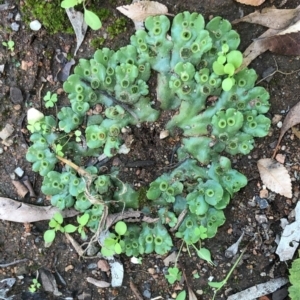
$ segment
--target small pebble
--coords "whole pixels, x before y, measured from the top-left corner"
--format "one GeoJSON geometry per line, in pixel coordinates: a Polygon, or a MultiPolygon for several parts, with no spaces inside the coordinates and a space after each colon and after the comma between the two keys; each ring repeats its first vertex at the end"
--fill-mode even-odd
{"type": "Polygon", "coordinates": [[[280,128],[281,128],[283,123],[281,122],[283,121],[279,121],[277,124],[277,127],[280,128]]]}
{"type": "Polygon", "coordinates": [[[283,115],[275,114],[273,118],[272,119],[272,124],[274,125],[278,123],[280,120],[281,122],[282,116],[283,115]]]}
{"type": "Polygon", "coordinates": [[[65,267],[65,271],[68,272],[69,270],[73,270],[74,268],[74,266],[72,265],[67,265],[69,266],[65,267]]]}
{"type": "Polygon", "coordinates": [[[3,148],[0,148],[0,154],[3,154],[4,151],[3,148]]]}
{"type": "Polygon", "coordinates": [[[91,263],[86,267],[90,270],[95,269],[98,267],[97,264],[98,263],[91,263]]]}
{"type": "Polygon", "coordinates": [[[148,272],[152,275],[156,273],[155,269],[153,268],[148,268],[148,272]]]}
{"type": "Polygon", "coordinates": [[[265,198],[261,198],[257,197],[256,200],[257,204],[259,205],[260,209],[265,209],[269,206],[268,202],[265,198]]]}
{"type": "Polygon", "coordinates": [[[16,31],[20,31],[19,30],[20,25],[18,23],[14,22],[10,25],[12,30],[18,32],[16,31]]]}
{"type": "Polygon", "coordinates": [[[169,136],[169,131],[168,130],[164,130],[160,132],[160,139],[164,139],[169,136]]]}
{"type": "Polygon", "coordinates": [[[268,220],[266,216],[262,214],[263,215],[255,215],[255,218],[256,220],[259,224],[268,223],[268,220]]]}
{"type": "Polygon", "coordinates": [[[24,171],[19,167],[17,167],[14,171],[17,176],[22,177],[24,175],[24,171]]]}
{"type": "Polygon", "coordinates": [[[146,298],[150,299],[151,297],[151,292],[148,290],[144,290],[143,292],[143,296],[146,298]]]}
{"type": "Polygon", "coordinates": [[[19,111],[21,109],[21,105],[19,104],[17,104],[13,106],[14,110],[19,111]]]}
{"type": "Polygon", "coordinates": [[[17,13],[15,17],[15,21],[21,21],[21,14],[19,13],[17,13]]]}
{"type": "Polygon", "coordinates": [[[263,188],[264,189],[260,190],[260,196],[259,194],[260,198],[268,198],[269,194],[267,189],[263,188]]]}
{"type": "Polygon", "coordinates": [[[30,22],[30,29],[34,31],[39,31],[41,29],[42,25],[38,20],[33,20],[35,21],[30,22]]]}
{"type": "Polygon", "coordinates": [[[277,154],[275,158],[279,163],[284,164],[286,156],[287,155],[281,154],[277,154]]]}

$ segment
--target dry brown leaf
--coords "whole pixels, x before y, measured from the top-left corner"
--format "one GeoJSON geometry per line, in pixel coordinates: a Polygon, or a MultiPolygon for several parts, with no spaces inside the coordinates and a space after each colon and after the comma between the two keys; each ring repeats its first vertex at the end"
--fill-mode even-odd
{"type": "Polygon", "coordinates": [[[183,268],[182,270],[183,274],[186,284],[188,291],[189,298],[187,299],[192,300],[197,300],[197,298],[190,285],[188,280],[187,279],[186,273],[185,272],[183,268]]]}
{"type": "Polygon", "coordinates": [[[168,8],[164,5],[158,2],[154,1],[140,1],[134,3],[130,5],[126,5],[118,7],[117,8],[118,10],[126,16],[134,21],[143,21],[149,16],[168,14],[168,8]]]}
{"type": "Polygon", "coordinates": [[[265,0],[236,0],[237,2],[248,5],[254,6],[258,6],[265,2],[265,0]]]}
{"type": "Polygon", "coordinates": [[[277,145],[276,145],[274,153],[272,157],[273,158],[275,157],[278,147],[282,139],[282,138],[286,132],[288,130],[292,127],[300,123],[300,103],[299,101],[296,105],[291,108],[289,112],[285,118],[282,126],[281,129],[280,135],[278,139],[277,145]]]}
{"type": "Polygon", "coordinates": [[[300,132],[296,127],[292,127],[292,132],[299,140],[300,138],[300,132]]]}
{"type": "Polygon", "coordinates": [[[76,36],[77,42],[76,48],[74,52],[74,56],[75,56],[84,39],[87,29],[87,25],[85,21],[84,22],[84,17],[83,13],[80,12],[75,10],[72,6],[71,8],[69,8],[65,9],[73,28],[76,36]]]}
{"type": "Polygon", "coordinates": [[[257,10],[254,12],[242,18],[233,21],[232,24],[236,24],[241,22],[245,22],[257,24],[273,29],[282,30],[286,28],[291,24],[293,19],[299,15],[300,11],[300,5],[295,9],[277,9],[273,7],[267,8],[262,9],[261,11],[257,10]]]}
{"type": "Polygon", "coordinates": [[[264,25],[270,28],[260,36],[247,48],[243,54],[244,58],[242,66],[238,69],[240,70],[248,66],[251,62],[253,60],[262,53],[268,50],[274,53],[284,55],[300,55],[300,6],[293,10],[275,9],[264,10],[261,12],[256,12],[236,21],[235,19],[234,23],[242,22],[242,21],[264,25]]]}
{"type": "Polygon", "coordinates": [[[269,158],[264,159],[260,159],[257,164],[261,179],[268,189],[279,194],[288,198],[292,198],[292,190],[291,179],[286,168],[284,166],[273,159],[269,158]]]}

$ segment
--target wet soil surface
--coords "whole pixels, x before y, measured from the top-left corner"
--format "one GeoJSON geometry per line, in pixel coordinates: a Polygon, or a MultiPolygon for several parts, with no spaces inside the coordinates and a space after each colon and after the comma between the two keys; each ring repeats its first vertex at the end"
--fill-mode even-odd
{"type": "MultiPolygon", "coordinates": [[[[258,159],[271,156],[280,131],[274,123],[267,137],[256,140],[256,146],[249,156],[232,158],[234,168],[246,175],[249,181],[248,185],[234,197],[225,211],[227,220],[212,240],[205,240],[204,246],[211,250],[215,267],[211,266],[197,257],[192,250],[191,257],[185,248],[180,257],[180,266],[185,273],[189,284],[199,299],[212,299],[213,293],[206,283],[211,276],[217,281],[223,280],[235,260],[225,258],[225,250],[238,239],[244,230],[245,234],[242,246],[248,246],[241,262],[234,272],[225,288],[217,295],[216,299],[226,299],[228,295],[281,276],[288,276],[287,264],[280,262],[275,252],[276,248],[275,237],[281,233],[280,218],[287,218],[293,222],[293,210],[299,194],[299,178],[296,170],[299,165],[299,151],[300,141],[290,131],[284,136],[279,153],[286,155],[286,163],[293,181],[293,198],[289,199],[269,192],[267,197],[268,205],[262,210],[252,198],[258,197],[263,188],[256,164],[258,159]]],[[[118,258],[124,265],[125,275],[122,287],[101,289],[87,282],[85,278],[90,277],[109,281],[109,274],[98,269],[97,264],[100,258],[88,259],[81,259],[72,246],[63,235],[59,234],[50,248],[44,248],[43,233],[48,227],[48,221],[29,224],[0,221],[0,265],[25,258],[28,260],[8,267],[0,267],[0,280],[11,277],[16,278],[16,282],[9,294],[18,299],[137,299],[130,285],[132,281],[144,299],[173,299],[186,286],[183,281],[170,286],[164,276],[165,268],[163,261],[164,257],[154,255],[144,256],[141,265],[132,264],[125,255],[118,258]],[[61,296],[56,296],[41,289],[34,295],[26,292],[36,274],[36,270],[48,270],[55,276],[61,296]]],[[[41,99],[46,91],[59,91],[62,87],[62,83],[54,80],[60,66],[55,57],[58,51],[72,55],[76,42],[75,35],[61,34],[49,35],[45,29],[35,32],[31,31],[21,18],[19,30],[15,32],[10,29],[15,17],[20,11],[21,2],[11,2],[8,10],[0,11],[0,42],[12,39],[15,43],[13,54],[0,44],[0,65],[5,64],[4,70],[0,75],[0,130],[7,124],[13,125],[15,131],[10,138],[12,142],[0,144],[0,196],[38,205],[49,205],[49,200],[40,192],[41,178],[31,170],[31,165],[26,161],[25,156],[29,143],[26,128],[26,111],[31,105],[45,112],[41,99]],[[16,167],[21,167],[32,182],[37,198],[20,198],[16,192],[10,176],[16,167]],[[11,97],[12,88],[21,89],[22,97],[11,97]]],[[[164,128],[165,120],[170,116],[164,115],[154,124],[133,129],[135,139],[129,156],[118,157],[119,162],[123,167],[123,177],[134,185],[146,185],[163,172],[177,141],[171,139],[159,140],[159,134],[164,128]],[[126,166],[129,161],[137,159],[152,162],[149,165],[135,168],[126,166]]],[[[289,109],[299,101],[300,87],[299,81],[300,71],[289,75],[277,72],[269,80],[260,83],[269,91],[271,98],[271,108],[268,115],[271,119],[276,115],[285,116],[289,109]]],[[[231,21],[255,10],[229,0],[193,1],[184,1],[170,0],[165,3],[173,15],[185,10],[201,12],[206,19],[219,15],[231,21]]],[[[256,59],[251,65],[257,72],[260,79],[264,77],[264,72],[271,67],[287,73],[300,69],[300,60],[296,57],[277,56],[266,53],[256,59]]],[[[241,51],[265,30],[259,26],[243,24],[234,27],[241,36],[241,51]]],[[[108,25],[113,21],[108,19],[104,23],[102,29],[96,33],[89,31],[76,59],[90,57],[95,50],[89,44],[96,35],[103,35],[108,25]]],[[[134,31],[134,25],[128,20],[126,32],[115,38],[105,40],[103,46],[116,49],[127,44],[130,36],[134,31]]],[[[120,16],[115,7],[125,3],[118,1],[112,5],[109,1],[101,1],[105,7],[113,11],[113,15],[120,16]]],[[[299,5],[299,1],[289,1],[281,8],[294,8],[299,5]]],[[[278,6],[281,1],[273,1],[278,6]]],[[[267,1],[266,6],[272,5],[267,1]]],[[[152,93],[155,99],[154,89],[152,93]]],[[[75,235],[75,239],[81,240],[75,235]]]]}

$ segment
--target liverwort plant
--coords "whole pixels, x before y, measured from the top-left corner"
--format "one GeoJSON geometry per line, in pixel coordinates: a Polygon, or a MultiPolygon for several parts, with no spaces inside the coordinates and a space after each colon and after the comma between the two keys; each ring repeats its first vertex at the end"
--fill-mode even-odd
{"type": "MultiPolygon", "coordinates": [[[[195,250],[198,256],[213,266],[210,251],[201,246],[203,240],[213,238],[226,220],[224,211],[233,196],[247,184],[247,179],[243,174],[232,168],[231,159],[232,155],[246,155],[255,147],[254,138],[267,136],[271,121],[265,115],[270,108],[269,93],[262,87],[255,86],[257,75],[253,69],[238,70],[242,63],[242,56],[238,49],[240,38],[229,22],[220,17],[213,18],[206,24],[202,15],[185,11],[176,15],[171,21],[167,16],[150,16],[145,21],[145,29],[136,31],[131,37],[129,44],[115,51],[108,48],[98,49],[91,59],[80,59],[78,64],[63,85],[71,105],[59,109],[56,117],[40,114],[33,118],[29,113],[28,124],[31,144],[25,157],[33,164],[32,169],[44,177],[41,189],[44,194],[51,196],[51,204],[61,210],[73,207],[83,215],[78,218],[79,226],[64,227],[60,218],[53,219],[46,237],[53,241],[56,231],[78,230],[81,235],[86,233],[86,227],[95,233],[104,223],[104,217],[110,214],[126,212],[133,209],[141,215],[137,219],[142,225],[119,221],[112,232],[107,231],[107,235],[101,243],[103,256],[125,253],[129,257],[152,253],[164,255],[172,249],[175,239],[179,239],[188,251],[195,250]],[[147,186],[137,188],[119,179],[120,165],[104,171],[97,166],[87,167],[83,165],[96,157],[115,158],[118,154],[126,155],[130,150],[133,137],[129,132],[157,121],[161,113],[172,116],[164,126],[172,138],[180,140],[180,146],[176,151],[177,166],[170,171],[163,172],[147,186]],[[157,72],[157,102],[152,100],[148,82],[152,72],[157,72]],[[88,116],[88,111],[97,105],[102,107],[100,114],[88,116]],[[178,110],[177,114],[169,114],[167,110],[178,110]],[[98,204],[94,204],[93,198],[99,200],[98,204]],[[155,218],[155,222],[148,222],[150,218],[155,218]],[[78,166],[69,167],[70,162],[78,166]],[[61,159],[63,153],[67,159],[61,159]]],[[[61,5],[66,8],[83,4],[87,23],[93,21],[93,15],[85,8],[86,0],[64,0],[61,5]]],[[[176,263],[169,270],[168,280],[175,282],[180,276],[180,271],[176,263]]],[[[50,93],[48,102],[54,104],[50,93]]]]}

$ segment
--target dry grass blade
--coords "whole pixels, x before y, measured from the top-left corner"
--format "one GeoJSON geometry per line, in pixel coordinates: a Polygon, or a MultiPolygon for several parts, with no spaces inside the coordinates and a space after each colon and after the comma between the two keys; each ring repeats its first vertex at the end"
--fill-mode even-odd
{"type": "Polygon", "coordinates": [[[264,159],[260,159],[257,164],[261,179],[268,189],[279,194],[288,198],[292,198],[292,190],[291,179],[286,168],[284,166],[273,159],[269,158],[264,159]]]}
{"type": "Polygon", "coordinates": [[[130,283],[130,287],[135,296],[138,300],[143,300],[143,297],[142,296],[135,285],[131,280],[130,283]]]}
{"type": "Polygon", "coordinates": [[[278,141],[273,154],[272,158],[274,158],[277,152],[278,147],[283,137],[287,130],[288,130],[292,127],[300,123],[300,102],[299,102],[294,106],[293,106],[285,118],[283,123],[278,141]]]}
{"type": "Polygon", "coordinates": [[[189,298],[187,299],[192,300],[197,300],[197,298],[195,294],[190,286],[185,273],[184,269],[182,268],[183,275],[185,280],[188,291],[189,298]]]}

